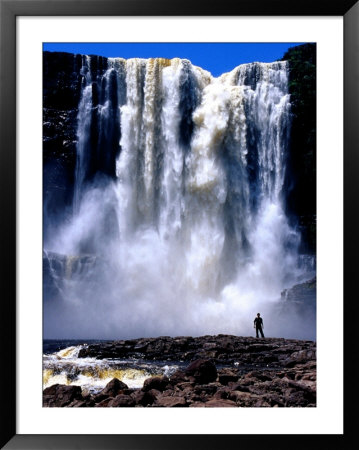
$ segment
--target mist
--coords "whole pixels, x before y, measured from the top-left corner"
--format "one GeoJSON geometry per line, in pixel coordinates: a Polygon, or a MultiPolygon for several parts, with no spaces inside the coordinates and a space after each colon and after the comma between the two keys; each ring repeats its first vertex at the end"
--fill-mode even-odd
{"type": "MultiPolygon", "coordinates": [[[[283,186],[290,141],[291,108],[288,90],[288,69],[285,62],[245,64],[218,78],[184,60],[109,59],[107,70],[101,75],[91,73],[90,57],[83,57],[83,85],[78,117],[77,161],[72,212],[46,237],[44,248],[54,286],[51,291],[44,290],[44,338],[105,339],[214,334],[254,335],[253,320],[259,311],[263,317],[265,337],[315,339],[315,311],[283,303],[282,291],[313,277],[313,271],[299,265],[300,233],[291,226],[285,212],[283,186]]],[[[45,216],[45,222],[55,220],[45,216]]]]}

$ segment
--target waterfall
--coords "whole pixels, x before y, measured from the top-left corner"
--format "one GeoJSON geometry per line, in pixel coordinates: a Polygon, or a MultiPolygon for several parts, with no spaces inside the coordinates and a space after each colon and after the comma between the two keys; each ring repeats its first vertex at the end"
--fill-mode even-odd
{"type": "Polygon", "coordinates": [[[244,64],[217,78],[187,60],[99,58],[83,56],[82,89],[78,115],[78,139],[73,218],[56,238],[55,249],[70,254],[92,253],[103,256],[110,264],[89,282],[69,288],[69,298],[76,297],[76,305],[86,311],[88,330],[97,330],[101,337],[152,335],[166,334],[249,333],[256,310],[267,311],[280,297],[280,292],[296,280],[299,272],[297,250],[300,235],[289,226],[285,211],[283,188],[289,144],[291,115],[288,88],[288,68],[286,62],[244,64]]]}

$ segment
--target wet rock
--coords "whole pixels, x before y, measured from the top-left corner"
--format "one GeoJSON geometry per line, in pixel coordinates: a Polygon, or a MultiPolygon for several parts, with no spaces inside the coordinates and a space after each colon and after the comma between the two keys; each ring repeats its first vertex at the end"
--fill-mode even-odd
{"type": "Polygon", "coordinates": [[[113,379],[100,393],[93,397],[81,395],[80,387],[70,386],[63,386],[70,389],[66,394],[59,388],[60,399],[56,399],[57,388],[51,387],[44,391],[44,405],[78,407],[94,406],[99,407],[222,407],[314,407],[316,403],[316,347],[314,342],[282,339],[264,339],[259,341],[253,338],[220,335],[195,338],[182,337],[178,338],[160,337],[156,346],[156,339],[126,340],[95,344],[84,349],[86,356],[113,357],[134,355],[138,349],[152,348],[149,354],[142,354],[142,359],[149,355],[151,360],[155,358],[177,361],[185,360],[186,357],[196,359],[188,362],[187,367],[177,371],[169,377],[163,376],[150,377],[146,380],[142,389],[132,390],[119,380],[113,379]],[[215,361],[196,357],[200,353],[216,350],[218,357],[215,361]],[[272,354],[275,361],[263,364],[264,359],[269,360],[272,354]],[[160,347],[165,354],[160,355],[155,353],[160,347]],[[234,354],[225,352],[232,348],[236,348],[234,354]],[[206,345],[205,351],[201,346],[206,345]],[[221,365],[217,368],[218,360],[221,365]]]}
{"type": "Polygon", "coordinates": [[[159,407],[183,407],[187,406],[187,402],[186,401],[183,397],[171,396],[161,396],[159,397],[158,397],[154,405],[154,406],[159,407]]]}
{"type": "Polygon", "coordinates": [[[272,378],[268,372],[258,371],[251,371],[244,376],[245,379],[254,380],[258,380],[263,382],[266,381],[270,381],[272,378]]]}
{"type": "Polygon", "coordinates": [[[74,400],[83,401],[81,387],[77,386],[70,386],[64,385],[56,384],[46,388],[43,392],[43,407],[60,407],[69,406],[74,400]]]}
{"type": "Polygon", "coordinates": [[[228,383],[228,387],[233,391],[237,390],[240,391],[245,392],[249,392],[249,389],[247,380],[240,380],[240,382],[230,382],[228,383]]]}
{"type": "Polygon", "coordinates": [[[169,384],[169,379],[165,376],[161,377],[154,377],[146,379],[143,386],[142,390],[145,392],[150,390],[155,389],[161,392],[163,392],[169,384]]]}
{"type": "Polygon", "coordinates": [[[98,403],[95,404],[95,407],[107,407],[109,404],[113,399],[112,397],[110,397],[103,399],[104,400],[98,402],[98,403]]]}
{"type": "Polygon", "coordinates": [[[292,388],[289,388],[285,393],[284,397],[285,401],[284,406],[289,407],[303,407],[308,405],[308,402],[306,398],[305,392],[301,391],[298,391],[292,388]]]}
{"type": "Polygon", "coordinates": [[[186,369],[185,373],[188,377],[193,378],[196,383],[204,384],[209,383],[216,380],[217,376],[217,370],[215,365],[212,361],[208,360],[199,359],[191,363],[186,369]]]}
{"type": "Polygon", "coordinates": [[[316,352],[312,349],[302,349],[304,350],[297,351],[291,354],[288,358],[284,360],[284,366],[287,367],[293,367],[297,365],[297,364],[301,364],[311,360],[315,362],[316,356],[316,352]]]}
{"type": "Polygon", "coordinates": [[[188,382],[188,378],[185,373],[185,372],[180,370],[178,371],[177,371],[170,376],[170,382],[171,384],[175,384],[177,385],[181,383],[185,383],[188,382]]]}
{"type": "Polygon", "coordinates": [[[128,395],[132,392],[129,390],[127,385],[118,379],[117,378],[113,378],[105,387],[101,392],[94,396],[94,400],[96,404],[97,403],[101,402],[107,398],[110,397],[112,398],[117,396],[119,393],[128,395]]]}
{"type": "Polygon", "coordinates": [[[205,336],[193,338],[189,337],[181,337],[177,338],[167,337],[139,339],[116,341],[90,345],[80,351],[79,357],[114,358],[136,357],[151,360],[186,361],[190,362],[200,359],[210,359],[216,364],[232,365],[236,363],[249,366],[258,365],[276,367],[286,367],[307,362],[306,358],[315,358],[315,342],[309,341],[303,341],[274,338],[257,339],[252,337],[244,337],[225,335],[205,336]],[[305,353],[298,354],[301,350],[305,353]]]}
{"type": "MultiPolygon", "coordinates": [[[[86,394],[85,396],[83,390],[82,393],[83,399],[82,401],[80,400],[78,401],[76,400],[72,403],[76,402],[83,402],[83,404],[79,406],[81,407],[91,407],[95,406],[95,402],[94,399],[91,394],[86,394]]],[[[73,407],[78,405],[72,405],[73,407]]]]}
{"type": "Polygon", "coordinates": [[[208,396],[212,396],[218,389],[221,385],[219,384],[213,383],[209,383],[211,384],[200,385],[196,385],[193,391],[197,394],[200,394],[208,396]]]}
{"type": "Polygon", "coordinates": [[[314,278],[305,282],[295,285],[289,289],[286,289],[281,292],[281,298],[284,302],[288,302],[299,305],[303,308],[303,305],[307,305],[310,307],[315,308],[316,290],[316,276],[314,278]]]}
{"type": "Polygon", "coordinates": [[[102,395],[105,395],[111,397],[115,397],[122,391],[128,390],[128,386],[117,378],[113,378],[105,387],[101,392],[102,395]]]}
{"type": "Polygon", "coordinates": [[[235,402],[237,406],[244,407],[251,407],[258,403],[261,398],[261,396],[260,395],[247,392],[237,391],[233,391],[230,395],[231,400],[235,402]]]}
{"type": "Polygon", "coordinates": [[[95,401],[91,398],[85,398],[81,400],[75,400],[68,405],[68,407],[91,407],[95,406],[95,401]]]}
{"type": "Polygon", "coordinates": [[[219,382],[223,385],[228,385],[228,383],[237,381],[239,377],[238,376],[236,373],[229,369],[222,369],[218,372],[218,376],[219,382]]]}
{"type": "Polygon", "coordinates": [[[194,386],[194,383],[187,381],[189,382],[180,382],[175,384],[176,388],[183,391],[192,391],[194,386]]]}
{"type": "Polygon", "coordinates": [[[138,405],[144,406],[152,405],[156,399],[160,392],[155,390],[151,390],[147,392],[141,391],[136,391],[132,396],[137,406],[138,405]]]}
{"type": "Polygon", "coordinates": [[[136,403],[133,397],[128,395],[120,394],[108,402],[107,406],[110,407],[134,407],[136,403]]]}
{"type": "Polygon", "coordinates": [[[228,388],[227,387],[223,388],[218,389],[213,396],[213,398],[218,399],[228,399],[232,391],[228,388]]]}

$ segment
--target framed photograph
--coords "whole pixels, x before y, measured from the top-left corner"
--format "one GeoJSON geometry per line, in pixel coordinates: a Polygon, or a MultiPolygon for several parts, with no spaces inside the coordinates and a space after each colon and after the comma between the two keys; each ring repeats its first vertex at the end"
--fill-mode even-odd
{"type": "Polygon", "coordinates": [[[345,447],[355,423],[345,412],[354,388],[353,335],[356,307],[347,298],[353,291],[357,226],[355,188],[358,105],[358,57],[356,48],[359,8],[355,1],[289,5],[283,2],[212,6],[186,2],[142,1],[36,2],[1,1],[1,164],[4,262],[2,272],[5,287],[2,326],[5,358],[2,373],[4,392],[1,444],[8,448],[146,448],[220,447],[224,445],[275,445],[281,449],[296,438],[306,445],[318,440],[330,448],[345,447]]]}

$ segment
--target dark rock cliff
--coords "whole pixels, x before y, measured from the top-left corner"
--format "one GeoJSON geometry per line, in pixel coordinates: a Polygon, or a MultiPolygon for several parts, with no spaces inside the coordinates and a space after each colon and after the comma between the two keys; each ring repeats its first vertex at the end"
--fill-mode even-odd
{"type": "MultiPolygon", "coordinates": [[[[77,132],[77,117],[83,79],[84,75],[81,70],[83,56],[60,52],[43,52],[43,59],[43,182],[44,215],[47,219],[44,223],[44,236],[45,240],[50,228],[61,224],[61,220],[66,219],[66,211],[70,212],[72,208],[74,179],[76,164],[77,132]]],[[[107,59],[102,57],[93,58],[94,73],[102,73],[107,65],[107,59]]]]}
{"type": "Polygon", "coordinates": [[[302,235],[301,252],[315,254],[316,250],[316,44],[309,43],[290,48],[282,58],[289,62],[289,90],[291,97],[292,123],[291,136],[291,144],[285,183],[287,214],[291,217],[292,221],[299,229],[302,235]]]}
{"type": "MultiPolygon", "coordinates": [[[[53,222],[62,216],[64,210],[71,208],[73,193],[74,170],[76,163],[76,150],[77,138],[76,134],[77,122],[77,110],[81,89],[81,56],[77,57],[68,53],[58,53],[44,52],[43,59],[43,177],[44,215],[53,222]]],[[[45,222],[45,236],[51,223],[45,222]]]]}

